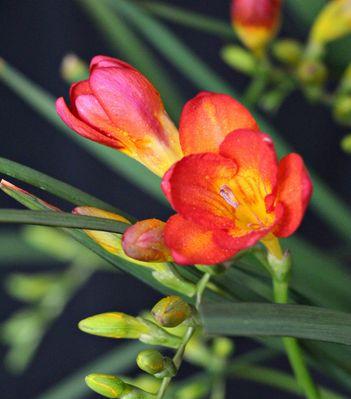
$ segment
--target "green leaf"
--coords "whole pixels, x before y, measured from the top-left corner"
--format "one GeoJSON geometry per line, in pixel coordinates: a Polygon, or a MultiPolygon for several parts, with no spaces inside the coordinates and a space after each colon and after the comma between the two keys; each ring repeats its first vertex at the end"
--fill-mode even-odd
{"type": "Polygon", "coordinates": [[[178,7],[168,3],[152,1],[143,1],[138,4],[156,16],[160,17],[166,20],[177,24],[182,25],[201,31],[205,33],[217,35],[226,39],[234,39],[234,32],[230,25],[229,18],[229,7],[228,10],[228,21],[224,21],[205,15],[178,7]]]}
{"type": "Polygon", "coordinates": [[[118,233],[123,233],[129,225],[125,223],[114,220],[90,216],[76,215],[62,212],[18,210],[8,209],[0,209],[0,223],[5,223],[24,224],[71,228],[86,229],[118,233]]]}
{"type": "Polygon", "coordinates": [[[44,190],[77,206],[91,206],[113,212],[126,217],[131,220],[134,220],[122,211],[93,196],[82,191],[68,184],[28,167],[4,158],[0,158],[0,173],[7,175],[44,190]]]}
{"type": "Polygon", "coordinates": [[[73,374],[65,378],[60,382],[36,398],[37,399],[79,399],[89,394],[89,390],[84,383],[85,377],[89,374],[96,372],[109,374],[113,373],[118,374],[124,374],[131,370],[135,367],[135,359],[138,353],[146,348],[144,344],[137,342],[126,344],[124,344],[95,360],[73,374]]]}
{"type": "Polygon", "coordinates": [[[348,345],[351,345],[351,314],[343,312],[333,311],[322,308],[299,305],[287,305],[252,303],[222,303],[218,304],[205,304],[202,308],[202,316],[205,329],[208,334],[219,334],[237,336],[249,336],[253,337],[260,336],[285,336],[330,342],[348,345]]]}

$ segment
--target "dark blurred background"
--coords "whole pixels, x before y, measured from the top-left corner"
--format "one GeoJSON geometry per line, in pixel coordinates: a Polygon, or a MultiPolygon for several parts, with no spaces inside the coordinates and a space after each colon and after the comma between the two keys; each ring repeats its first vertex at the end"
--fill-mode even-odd
{"type": "MultiPolygon", "coordinates": [[[[157,217],[166,218],[171,212],[112,172],[77,145],[58,132],[8,89],[0,84],[0,117],[1,123],[0,156],[12,159],[58,178],[106,200],[138,218],[157,217]]],[[[23,398],[32,399],[70,373],[119,343],[79,333],[76,327],[76,322],[89,315],[110,310],[118,310],[136,314],[145,308],[150,308],[160,295],[128,275],[112,275],[100,272],[94,275],[86,286],[81,289],[49,331],[28,370],[22,376],[13,376],[1,367],[0,373],[1,399],[23,398]]],[[[104,40],[87,16],[73,0],[0,0],[0,56],[56,96],[68,94],[67,87],[59,75],[59,66],[63,57],[69,52],[74,52],[87,61],[96,54],[112,55],[104,40]]],[[[347,176],[351,168],[351,160],[339,149],[339,141],[345,132],[336,126],[327,110],[318,106],[311,106],[298,94],[293,94],[272,122],[280,133],[330,185],[335,190],[346,199],[350,197],[351,189],[347,176]]],[[[238,90],[242,90],[247,82],[245,78],[229,69],[219,58],[218,53],[224,41],[186,28],[171,25],[172,29],[202,58],[213,67],[238,90]]],[[[331,248],[337,243],[323,223],[310,212],[300,231],[309,239],[326,249],[331,248]]],[[[210,1],[172,0],[174,4],[223,19],[228,20],[229,0],[210,1]]],[[[271,389],[238,381],[232,384],[228,397],[249,398],[272,398],[271,389]]],[[[20,305],[0,291],[1,321],[7,318],[20,305]]],[[[170,71],[189,99],[196,93],[194,87],[167,64],[170,71]]],[[[283,34],[302,38],[304,33],[286,13],[283,34]]],[[[0,207],[17,207],[16,203],[0,194],[0,207]]],[[[240,339],[236,343],[240,352],[252,346],[248,340],[240,339]]],[[[2,280],[10,270],[3,268],[0,272],[2,280]]],[[[274,397],[289,398],[288,394],[275,393],[274,397]]],[[[38,270],[37,265],[33,264],[25,270],[38,270]]],[[[48,269],[58,267],[54,264],[47,264],[48,269]]],[[[5,352],[5,347],[1,347],[1,357],[5,352]]],[[[287,368],[283,360],[281,366],[287,368]]],[[[97,397],[93,394],[85,398],[97,397]]]]}

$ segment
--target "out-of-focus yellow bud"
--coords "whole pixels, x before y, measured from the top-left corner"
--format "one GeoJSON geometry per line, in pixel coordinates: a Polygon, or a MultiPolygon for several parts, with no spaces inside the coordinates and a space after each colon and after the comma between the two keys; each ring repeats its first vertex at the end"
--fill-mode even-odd
{"type": "Polygon", "coordinates": [[[214,339],[213,346],[213,351],[216,356],[222,359],[224,359],[228,358],[233,354],[234,350],[234,345],[233,341],[227,338],[223,337],[219,337],[214,339]]]}
{"type": "Polygon", "coordinates": [[[158,324],[164,327],[176,327],[182,323],[192,315],[193,311],[190,305],[186,303],[183,299],[177,296],[169,296],[160,300],[153,308],[151,312],[154,318],[158,324]]]}
{"type": "Polygon", "coordinates": [[[347,153],[351,154],[351,133],[349,134],[347,134],[342,140],[340,144],[342,149],[347,153]]]}
{"type": "Polygon", "coordinates": [[[280,24],[281,14],[281,0],[232,0],[231,17],[233,26],[241,41],[251,50],[258,55],[262,55],[265,51],[267,46],[276,35],[280,24]]]}
{"type": "Polygon", "coordinates": [[[89,76],[89,69],[87,64],[75,54],[69,52],[63,59],[61,64],[60,71],[62,78],[68,83],[72,83],[77,81],[86,80],[89,76]]]}
{"type": "Polygon", "coordinates": [[[126,383],[121,379],[117,377],[112,375],[102,374],[90,374],[85,379],[87,386],[95,392],[105,397],[113,399],[151,399],[156,397],[152,394],[148,393],[132,385],[126,383]]]}
{"type": "Polygon", "coordinates": [[[274,55],[276,59],[285,64],[294,66],[298,64],[301,60],[303,53],[303,48],[301,44],[295,40],[289,39],[284,39],[276,41],[273,45],[272,50],[274,55]]]}
{"type": "Polygon", "coordinates": [[[177,390],[175,394],[175,399],[201,399],[206,398],[210,390],[210,381],[204,379],[204,380],[197,381],[193,381],[183,386],[178,389],[177,390]]]}
{"type": "Polygon", "coordinates": [[[297,71],[297,76],[301,83],[304,85],[320,86],[324,84],[327,78],[328,73],[326,68],[324,64],[317,60],[309,59],[305,59],[300,65],[297,71]]]}
{"type": "Polygon", "coordinates": [[[241,72],[250,75],[254,75],[257,63],[254,57],[251,53],[240,46],[234,45],[228,45],[223,47],[221,51],[221,56],[224,61],[230,66],[235,69],[241,72]]]}
{"type": "Polygon", "coordinates": [[[154,345],[162,345],[167,347],[176,348],[179,346],[181,339],[167,332],[153,323],[140,317],[135,317],[119,312],[111,312],[93,316],[85,319],[80,322],[78,326],[80,330],[87,333],[104,337],[119,339],[121,338],[128,339],[138,339],[142,342],[154,345]]]}
{"type": "Polygon", "coordinates": [[[22,301],[27,302],[35,302],[43,298],[49,291],[56,282],[58,278],[57,274],[42,273],[32,274],[15,273],[11,275],[6,279],[5,284],[7,292],[12,296],[22,301]]]}
{"type": "Polygon", "coordinates": [[[351,63],[346,69],[344,72],[340,82],[340,85],[338,89],[338,92],[342,94],[351,94],[351,63]]]}
{"type": "Polygon", "coordinates": [[[328,2],[316,19],[312,28],[310,36],[311,42],[320,45],[324,45],[329,42],[340,38],[351,33],[351,0],[334,0],[328,2]]]}
{"type": "Polygon", "coordinates": [[[336,99],[335,104],[334,102],[333,114],[336,120],[340,123],[344,125],[351,126],[351,95],[342,95],[336,99]]]}
{"type": "Polygon", "coordinates": [[[170,358],[163,356],[159,351],[155,350],[145,350],[140,352],[137,358],[137,363],[140,369],[158,378],[172,377],[176,374],[177,370],[173,362],[170,358]]]}

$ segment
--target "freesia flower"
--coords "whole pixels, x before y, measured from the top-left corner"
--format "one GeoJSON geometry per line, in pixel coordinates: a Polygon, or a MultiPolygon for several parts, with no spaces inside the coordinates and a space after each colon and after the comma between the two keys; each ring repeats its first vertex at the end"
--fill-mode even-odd
{"type": "Polygon", "coordinates": [[[136,159],[161,177],[169,167],[182,156],[179,143],[178,132],[165,110],[159,94],[150,82],[139,72],[125,62],[110,57],[96,56],[91,61],[89,79],[73,84],[70,90],[70,108],[62,97],[57,100],[56,108],[59,115],[66,125],[84,137],[119,150],[136,159]]]}
{"type": "Polygon", "coordinates": [[[280,24],[281,4],[281,0],[232,0],[231,13],[232,24],[241,41],[250,49],[259,54],[263,52],[269,42],[273,39],[277,32],[280,24]]]}

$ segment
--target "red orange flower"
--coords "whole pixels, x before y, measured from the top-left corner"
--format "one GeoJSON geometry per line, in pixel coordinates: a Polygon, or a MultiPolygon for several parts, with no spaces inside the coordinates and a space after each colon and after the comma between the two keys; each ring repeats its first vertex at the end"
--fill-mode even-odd
{"type": "Polygon", "coordinates": [[[231,15],[233,26],[241,41],[249,48],[257,53],[261,53],[276,34],[280,23],[281,0],[232,0],[231,15]]]}
{"type": "Polygon", "coordinates": [[[179,143],[178,132],[165,110],[159,94],[150,82],[139,72],[125,62],[110,57],[96,56],[91,61],[89,79],[72,85],[70,91],[71,106],[69,108],[62,97],[57,100],[56,106],[58,114],[67,125],[82,136],[119,150],[138,160],[161,177],[169,167],[182,156],[179,143]]]}

